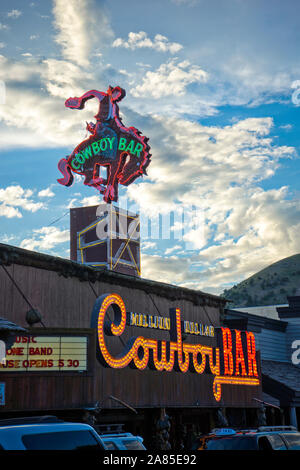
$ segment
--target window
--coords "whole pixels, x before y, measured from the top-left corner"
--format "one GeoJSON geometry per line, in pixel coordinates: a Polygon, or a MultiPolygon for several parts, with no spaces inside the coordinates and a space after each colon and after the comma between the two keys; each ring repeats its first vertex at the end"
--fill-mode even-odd
{"type": "Polygon", "coordinates": [[[287,442],[288,444],[288,449],[291,450],[300,450],[300,433],[296,434],[288,433],[284,434],[282,434],[282,435],[287,442]]]}
{"type": "Polygon", "coordinates": [[[275,434],[274,435],[270,435],[266,436],[273,450],[285,450],[287,449],[285,444],[280,436],[281,435],[275,434]]]}
{"type": "Polygon", "coordinates": [[[229,438],[225,437],[227,438],[213,439],[208,441],[207,446],[207,450],[255,450],[257,449],[255,437],[237,437],[229,438]]]}
{"type": "Polygon", "coordinates": [[[104,441],[106,449],[109,450],[114,450],[118,449],[118,448],[114,442],[112,441],[105,441],[107,440],[104,441]]]}
{"type": "Polygon", "coordinates": [[[22,436],[22,441],[27,450],[100,450],[100,444],[90,432],[81,430],[82,431],[71,431],[53,432],[37,434],[28,434],[22,436]]]}
{"type": "Polygon", "coordinates": [[[140,441],[135,439],[125,439],[127,440],[122,440],[122,441],[124,445],[127,450],[145,450],[144,447],[140,441]]]}

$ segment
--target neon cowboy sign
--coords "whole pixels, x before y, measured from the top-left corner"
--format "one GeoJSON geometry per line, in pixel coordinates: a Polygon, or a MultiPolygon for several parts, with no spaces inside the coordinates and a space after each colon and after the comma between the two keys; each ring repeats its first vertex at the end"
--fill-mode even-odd
{"type": "Polygon", "coordinates": [[[213,385],[213,393],[216,401],[220,401],[222,393],[222,385],[226,384],[233,385],[260,386],[256,356],[255,339],[253,332],[243,332],[226,328],[221,328],[221,344],[220,348],[198,344],[190,344],[182,341],[181,313],[179,308],[170,309],[170,341],[157,340],[140,336],[131,339],[127,344],[122,353],[114,357],[108,350],[105,339],[105,335],[120,336],[125,332],[127,314],[123,299],[117,294],[105,294],[98,298],[95,304],[92,316],[92,327],[97,328],[98,342],[98,359],[106,367],[118,369],[130,366],[142,371],[148,367],[153,370],[170,372],[175,371],[183,373],[191,372],[202,374],[208,366],[214,376],[213,385]],[[107,315],[108,307],[112,307],[115,315],[114,321],[109,320],[107,315]]]}
{"type": "Polygon", "coordinates": [[[86,129],[91,135],[79,144],[67,158],[62,158],[58,164],[58,168],[64,177],[57,180],[61,185],[70,186],[74,181],[74,173],[85,177],[84,184],[95,188],[102,194],[105,202],[118,201],[118,184],[128,186],[137,178],[147,174],[146,169],[150,163],[151,155],[147,137],[142,135],[140,131],[134,127],[125,127],[119,115],[119,108],[118,104],[125,96],[125,90],[117,86],[108,88],[107,93],[96,90],[91,90],[78,97],[71,97],[65,101],[65,106],[71,109],[83,109],[87,101],[94,98],[98,101],[99,105],[98,113],[95,115],[96,123],[87,123],[86,129]]]}

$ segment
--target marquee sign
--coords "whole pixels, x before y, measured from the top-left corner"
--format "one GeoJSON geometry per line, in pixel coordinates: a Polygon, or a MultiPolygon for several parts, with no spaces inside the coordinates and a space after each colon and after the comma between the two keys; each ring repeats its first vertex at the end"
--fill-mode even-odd
{"type": "Polygon", "coordinates": [[[119,116],[118,102],[125,98],[125,90],[117,86],[113,88],[109,87],[106,93],[91,89],[80,97],[66,99],[65,106],[72,109],[83,109],[87,100],[95,98],[99,101],[99,110],[95,116],[96,123],[87,123],[87,129],[91,135],[77,146],[69,157],[59,160],[58,167],[64,177],[57,180],[61,185],[70,186],[73,182],[73,173],[85,176],[84,184],[96,188],[103,196],[104,202],[118,201],[118,183],[127,186],[140,176],[146,173],[146,169],[150,162],[150,148],[148,144],[148,138],[142,135],[138,129],[124,126],[119,116]],[[101,171],[106,171],[106,175],[102,176],[101,171]]]}
{"type": "Polygon", "coordinates": [[[170,309],[170,341],[157,340],[140,336],[131,338],[120,355],[113,356],[106,345],[106,335],[120,336],[124,333],[127,322],[126,308],[122,298],[117,294],[105,294],[98,298],[95,304],[92,316],[92,327],[97,328],[98,344],[98,359],[106,367],[120,369],[128,366],[143,371],[148,367],[159,372],[169,372],[176,371],[182,373],[191,372],[201,374],[208,370],[213,376],[213,395],[217,402],[221,400],[222,390],[222,385],[260,386],[256,356],[255,339],[253,332],[243,332],[226,328],[220,328],[220,347],[215,347],[198,344],[191,344],[182,340],[182,329],[181,312],[179,308],[170,309]],[[115,315],[114,321],[110,321],[106,315],[109,307],[112,307],[115,315]]]}
{"type": "Polygon", "coordinates": [[[42,372],[57,371],[87,371],[87,336],[18,336],[11,348],[6,352],[6,364],[0,364],[0,373],[5,371],[16,372],[27,372],[38,371],[42,372]]]}

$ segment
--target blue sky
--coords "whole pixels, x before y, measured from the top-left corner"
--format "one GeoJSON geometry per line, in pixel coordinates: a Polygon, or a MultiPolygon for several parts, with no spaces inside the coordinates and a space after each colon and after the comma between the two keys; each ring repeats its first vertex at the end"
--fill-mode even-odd
{"type": "Polygon", "coordinates": [[[256,0],[157,0],[147,1],[57,0],[2,0],[0,8],[0,79],[5,86],[5,98],[0,96],[0,238],[2,242],[64,257],[69,257],[69,208],[100,203],[102,199],[95,189],[85,187],[79,177],[69,189],[59,185],[58,161],[70,153],[85,136],[85,121],[92,119],[98,104],[91,101],[84,111],[75,112],[63,106],[69,96],[78,96],[93,88],[103,91],[110,85],[126,88],[126,97],[119,105],[125,125],[138,127],[150,140],[152,155],[148,176],[121,190],[121,204],[140,210],[144,224],[162,214],[185,212],[191,214],[191,208],[196,207],[197,220],[185,226],[184,238],[150,238],[142,228],[142,273],[144,277],[217,293],[283,257],[300,252],[299,118],[300,104],[299,22],[300,4],[295,0],[280,1],[256,0]]]}

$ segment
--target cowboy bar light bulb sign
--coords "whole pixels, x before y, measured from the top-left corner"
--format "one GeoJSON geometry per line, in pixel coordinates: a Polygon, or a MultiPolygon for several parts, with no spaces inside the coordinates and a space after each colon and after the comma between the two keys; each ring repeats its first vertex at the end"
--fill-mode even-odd
{"type": "Polygon", "coordinates": [[[63,185],[70,186],[74,178],[73,173],[85,176],[84,184],[96,188],[103,196],[104,201],[108,203],[118,200],[118,183],[127,186],[140,176],[146,173],[146,169],[150,162],[150,148],[148,144],[148,138],[142,135],[138,129],[124,126],[119,116],[118,102],[125,98],[125,90],[117,86],[113,88],[109,87],[106,93],[91,89],[80,97],[66,99],[65,106],[72,109],[83,109],[87,101],[93,98],[97,99],[99,103],[99,109],[95,117],[97,123],[89,122],[86,128],[91,135],[77,146],[69,156],[59,161],[58,167],[63,176],[58,182],[63,185]],[[106,175],[101,174],[106,171],[106,175]]]}
{"type": "Polygon", "coordinates": [[[123,299],[117,294],[105,294],[98,298],[95,304],[92,316],[92,327],[97,328],[98,344],[98,358],[103,366],[115,369],[120,369],[128,366],[142,371],[148,368],[164,373],[175,371],[184,374],[188,372],[199,374],[209,372],[213,377],[212,392],[217,403],[221,400],[222,392],[222,385],[243,386],[260,386],[258,371],[254,334],[248,331],[244,332],[227,328],[220,328],[220,347],[215,347],[199,344],[190,344],[182,339],[182,327],[181,312],[179,308],[170,309],[170,341],[157,340],[141,336],[131,338],[121,353],[113,357],[106,344],[106,335],[115,336],[120,336],[124,333],[127,322],[127,314],[123,299]],[[112,306],[115,316],[114,321],[109,321],[107,314],[108,308],[112,306]]]}

